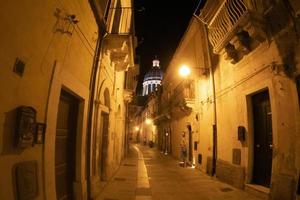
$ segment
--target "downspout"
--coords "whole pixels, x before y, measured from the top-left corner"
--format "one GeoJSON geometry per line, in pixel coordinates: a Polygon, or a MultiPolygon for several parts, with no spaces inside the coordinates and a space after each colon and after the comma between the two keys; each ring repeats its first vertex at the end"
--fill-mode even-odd
{"type": "Polygon", "coordinates": [[[209,44],[207,29],[207,24],[201,19],[196,15],[194,14],[193,16],[201,23],[203,24],[204,28],[204,33],[205,41],[206,45],[205,45],[207,53],[208,63],[209,72],[212,90],[212,101],[213,107],[212,126],[213,145],[212,160],[212,171],[211,176],[214,176],[216,173],[217,152],[217,114],[216,103],[215,84],[214,73],[211,59],[211,55],[210,51],[209,44]]]}
{"type": "Polygon", "coordinates": [[[94,106],[94,101],[96,90],[95,92],[97,74],[99,66],[99,62],[101,59],[101,54],[103,43],[103,41],[106,35],[105,24],[100,20],[101,18],[98,13],[96,7],[94,0],[89,0],[90,5],[94,15],[98,28],[98,35],[92,67],[89,89],[89,97],[87,125],[86,147],[86,167],[87,189],[87,198],[88,200],[92,199],[91,196],[91,159],[92,161],[91,154],[91,148],[92,128],[92,122],[94,106]]]}
{"type": "Polygon", "coordinates": [[[125,154],[124,156],[128,155],[129,151],[129,136],[128,138],[129,132],[129,115],[128,108],[129,110],[128,102],[126,102],[126,112],[125,116],[126,114],[125,123],[125,152],[124,150],[125,154]]]}
{"type": "Polygon", "coordinates": [[[96,45],[95,53],[93,61],[93,65],[91,74],[89,90],[90,91],[89,98],[88,110],[87,129],[87,138],[86,136],[87,144],[86,148],[87,160],[87,195],[88,199],[91,199],[91,159],[92,161],[91,154],[91,148],[92,128],[92,122],[94,106],[94,101],[96,90],[95,92],[96,79],[98,68],[98,64],[100,59],[101,49],[102,44],[103,40],[101,37],[102,34],[99,28],[98,32],[97,47],[96,45]]]}

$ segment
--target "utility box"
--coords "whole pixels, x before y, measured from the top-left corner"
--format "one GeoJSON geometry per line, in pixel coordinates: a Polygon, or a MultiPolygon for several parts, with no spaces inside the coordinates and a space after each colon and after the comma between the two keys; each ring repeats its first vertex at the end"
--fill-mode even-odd
{"type": "Polygon", "coordinates": [[[246,138],[245,133],[246,135],[246,130],[244,126],[238,126],[238,140],[242,142],[245,141],[245,136],[246,138]]]}

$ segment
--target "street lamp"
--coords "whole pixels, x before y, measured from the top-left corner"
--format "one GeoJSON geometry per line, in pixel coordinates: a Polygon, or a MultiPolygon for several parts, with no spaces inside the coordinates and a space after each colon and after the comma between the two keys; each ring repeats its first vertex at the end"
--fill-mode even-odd
{"type": "Polygon", "coordinates": [[[152,120],[148,118],[146,120],[146,124],[148,124],[148,125],[152,123],[152,120]]]}
{"type": "Polygon", "coordinates": [[[185,77],[189,76],[191,71],[189,67],[186,65],[182,65],[179,70],[179,75],[185,77]]]}
{"type": "Polygon", "coordinates": [[[201,75],[207,75],[209,73],[209,69],[204,67],[190,67],[186,65],[182,65],[179,69],[179,75],[185,78],[191,74],[191,70],[193,70],[193,74],[194,72],[198,74],[199,73],[201,75]]]}

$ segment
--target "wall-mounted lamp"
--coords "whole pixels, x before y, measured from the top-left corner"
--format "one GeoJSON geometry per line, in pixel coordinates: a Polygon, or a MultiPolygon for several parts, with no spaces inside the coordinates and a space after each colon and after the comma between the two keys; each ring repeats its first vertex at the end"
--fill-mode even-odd
{"type": "MultiPolygon", "coordinates": [[[[179,75],[185,78],[189,76],[191,73],[191,67],[190,67],[186,65],[182,65],[179,69],[179,75]]],[[[194,67],[193,69],[198,70],[196,71],[201,73],[201,75],[205,75],[209,72],[208,68],[203,67],[199,67],[199,68],[194,67]]]]}
{"type": "Polygon", "coordinates": [[[191,71],[190,72],[190,67],[189,67],[186,65],[182,65],[179,69],[179,75],[183,77],[185,77],[189,76],[191,71]]]}
{"type": "Polygon", "coordinates": [[[148,118],[146,120],[146,124],[148,124],[148,125],[152,123],[152,120],[148,118]]]}

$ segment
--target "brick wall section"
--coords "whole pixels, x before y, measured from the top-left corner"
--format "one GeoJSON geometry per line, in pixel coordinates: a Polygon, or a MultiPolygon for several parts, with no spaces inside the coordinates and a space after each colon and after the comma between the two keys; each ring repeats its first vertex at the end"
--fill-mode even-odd
{"type": "Polygon", "coordinates": [[[220,160],[217,160],[216,173],[216,177],[220,180],[229,184],[237,188],[243,189],[244,187],[245,171],[244,167],[243,167],[236,165],[231,164],[228,162],[220,160]]]}

